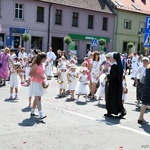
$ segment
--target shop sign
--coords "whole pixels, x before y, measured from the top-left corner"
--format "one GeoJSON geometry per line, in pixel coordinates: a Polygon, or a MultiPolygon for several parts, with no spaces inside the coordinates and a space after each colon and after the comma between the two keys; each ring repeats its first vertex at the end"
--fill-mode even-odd
{"type": "Polygon", "coordinates": [[[15,33],[20,33],[21,34],[25,33],[29,33],[29,29],[19,28],[14,28],[10,27],[10,34],[15,33]]]}

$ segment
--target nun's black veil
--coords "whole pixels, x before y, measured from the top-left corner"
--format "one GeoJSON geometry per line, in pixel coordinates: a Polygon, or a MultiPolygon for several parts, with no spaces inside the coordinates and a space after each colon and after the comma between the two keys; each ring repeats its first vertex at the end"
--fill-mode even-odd
{"type": "Polygon", "coordinates": [[[117,52],[116,51],[113,55],[113,58],[116,60],[118,68],[118,74],[122,76],[123,74],[123,67],[122,66],[120,54],[117,52]]]}

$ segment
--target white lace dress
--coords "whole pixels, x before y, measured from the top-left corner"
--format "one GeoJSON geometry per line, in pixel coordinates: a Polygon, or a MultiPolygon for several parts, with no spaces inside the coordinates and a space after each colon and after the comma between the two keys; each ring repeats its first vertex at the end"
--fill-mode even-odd
{"type": "Polygon", "coordinates": [[[15,72],[11,73],[10,78],[10,87],[14,88],[18,88],[18,90],[21,86],[21,80],[19,74],[18,75],[17,71],[13,71],[15,72]]]}
{"type": "Polygon", "coordinates": [[[96,62],[98,61],[93,61],[92,65],[91,76],[91,82],[93,83],[97,83],[98,81],[98,77],[100,73],[100,68],[101,62],[100,61],[96,62]]]}
{"type": "Polygon", "coordinates": [[[104,72],[100,77],[100,85],[97,90],[95,95],[98,100],[100,97],[106,98],[105,97],[105,79],[106,75],[104,72]]]}
{"type": "Polygon", "coordinates": [[[76,87],[78,80],[79,79],[75,76],[77,76],[77,72],[69,72],[70,75],[69,80],[72,82],[69,82],[69,90],[70,90],[74,91],[76,87]]]}
{"type": "Polygon", "coordinates": [[[67,71],[65,72],[61,72],[60,80],[64,82],[63,83],[59,85],[60,89],[65,89],[65,91],[68,87],[68,82],[67,75],[67,71]]]}
{"type": "Polygon", "coordinates": [[[89,86],[87,78],[87,75],[85,74],[81,74],[81,75],[78,82],[75,90],[76,92],[76,94],[89,94],[90,92],[89,86]]]}

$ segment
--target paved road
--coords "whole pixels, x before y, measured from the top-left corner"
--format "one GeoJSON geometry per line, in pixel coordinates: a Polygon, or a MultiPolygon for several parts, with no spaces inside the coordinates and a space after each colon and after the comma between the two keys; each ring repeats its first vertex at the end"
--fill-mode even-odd
{"type": "MultiPolygon", "coordinates": [[[[12,149],[21,150],[118,150],[119,146],[123,146],[125,150],[140,150],[145,149],[150,150],[150,124],[141,126],[142,125],[137,124],[137,119],[139,115],[139,110],[135,106],[135,89],[132,85],[134,81],[131,81],[129,76],[127,76],[128,85],[129,91],[125,105],[128,113],[125,119],[111,118],[105,118],[102,116],[106,113],[104,100],[102,101],[100,106],[97,105],[97,101],[93,101],[86,104],[83,96],[80,103],[78,104],[69,100],[69,97],[60,99],[56,98],[59,90],[55,77],[50,82],[50,86],[47,94],[43,98],[43,110],[47,117],[45,120],[45,123],[40,123],[37,118],[30,118],[30,110],[31,109],[27,108],[28,104],[27,87],[21,87],[19,95],[19,100],[11,101],[7,99],[9,96],[9,86],[8,82],[6,87],[0,88],[0,150],[14,150],[12,149]]],[[[148,121],[150,121],[150,114],[148,110],[144,117],[148,121]]]]}

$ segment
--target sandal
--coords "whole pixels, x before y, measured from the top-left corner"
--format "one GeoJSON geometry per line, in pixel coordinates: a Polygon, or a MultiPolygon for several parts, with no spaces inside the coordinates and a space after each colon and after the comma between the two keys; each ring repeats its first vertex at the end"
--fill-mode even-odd
{"type": "Polygon", "coordinates": [[[137,123],[140,124],[148,124],[148,122],[144,120],[137,120],[137,123]]]}
{"type": "Polygon", "coordinates": [[[138,104],[136,104],[136,107],[140,108],[141,106],[138,104]]]}

